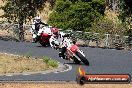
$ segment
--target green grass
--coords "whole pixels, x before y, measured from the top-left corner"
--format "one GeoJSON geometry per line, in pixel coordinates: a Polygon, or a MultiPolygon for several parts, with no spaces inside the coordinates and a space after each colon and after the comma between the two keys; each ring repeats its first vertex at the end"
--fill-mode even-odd
{"type": "MultiPolygon", "coordinates": [[[[47,57],[45,57],[38,59],[40,58],[36,59],[32,59],[31,57],[23,56],[8,55],[6,54],[0,54],[0,74],[12,73],[16,73],[31,72],[35,72],[39,71],[52,70],[58,67],[58,62],[47,57]]],[[[29,54],[28,56],[30,56],[29,54]]]]}
{"type": "Polygon", "coordinates": [[[46,56],[43,57],[43,62],[44,62],[50,66],[54,67],[54,68],[58,67],[58,62],[57,61],[50,58],[46,56]]]}

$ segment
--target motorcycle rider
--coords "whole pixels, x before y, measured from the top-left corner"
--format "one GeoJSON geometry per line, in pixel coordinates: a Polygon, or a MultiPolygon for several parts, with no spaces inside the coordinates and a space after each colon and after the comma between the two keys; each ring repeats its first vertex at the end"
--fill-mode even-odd
{"type": "Polygon", "coordinates": [[[64,54],[66,51],[66,47],[63,41],[65,39],[63,38],[67,36],[65,33],[61,32],[60,32],[58,28],[52,27],[54,28],[51,28],[52,35],[49,41],[50,41],[50,46],[55,49],[59,48],[59,57],[63,59],[65,59],[65,55],[64,54]]]}
{"type": "MultiPolygon", "coordinates": [[[[71,48],[69,47],[73,45],[73,47],[76,42],[75,41],[73,42],[74,41],[70,39],[72,38],[70,38],[71,36],[71,34],[67,33],[69,34],[62,33],[64,32],[59,32],[58,28],[52,28],[51,31],[52,31],[52,35],[50,39],[50,43],[51,47],[55,49],[59,49],[59,57],[62,59],[74,61],[76,63],[80,63],[80,60],[74,60],[70,58],[70,55],[66,55],[65,57],[65,52],[67,51],[67,47],[71,48]],[[69,40],[67,39],[71,40],[72,41],[67,41],[69,40]]],[[[84,57],[86,56],[82,54],[83,52],[80,50],[78,51],[80,52],[76,51],[79,53],[83,55],[81,56],[78,54],[78,58],[80,58],[82,62],[86,64],[86,65],[90,65],[89,64],[88,60],[84,57]],[[81,51],[82,53],[80,53],[81,51]]],[[[77,50],[75,49],[79,50],[77,48],[74,49],[77,50]]]]}
{"type": "Polygon", "coordinates": [[[46,24],[41,21],[41,18],[38,13],[37,15],[33,20],[32,25],[33,37],[33,42],[37,42],[39,39],[38,33],[40,25],[41,24],[47,26],[47,24],[46,24]]]}

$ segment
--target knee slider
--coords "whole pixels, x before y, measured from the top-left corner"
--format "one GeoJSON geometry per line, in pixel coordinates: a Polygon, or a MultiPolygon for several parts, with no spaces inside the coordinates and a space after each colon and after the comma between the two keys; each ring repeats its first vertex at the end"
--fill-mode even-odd
{"type": "Polygon", "coordinates": [[[59,53],[59,57],[63,57],[62,53],[60,51],[59,53]]]}

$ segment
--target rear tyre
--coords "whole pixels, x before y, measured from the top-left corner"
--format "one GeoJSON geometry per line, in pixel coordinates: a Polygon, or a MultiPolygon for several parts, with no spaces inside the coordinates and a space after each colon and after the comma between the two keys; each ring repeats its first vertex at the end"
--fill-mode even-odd
{"type": "Polygon", "coordinates": [[[45,42],[44,42],[40,40],[39,42],[43,47],[47,47],[46,46],[45,42]]]}
{"type": "Polygon", "coordinates": [[[89,65],[89,61],[86,59],[87,58],[83,56],[80,52],[76,52],[76,54],[81,60],[85,65],[89,65]]]}
{"type": "Polygon", "coordinates": [[[42,38],[39,38],[39,42],[43,47],[50,46],[50,43],[48,42],[44,42],[42,38]]]}

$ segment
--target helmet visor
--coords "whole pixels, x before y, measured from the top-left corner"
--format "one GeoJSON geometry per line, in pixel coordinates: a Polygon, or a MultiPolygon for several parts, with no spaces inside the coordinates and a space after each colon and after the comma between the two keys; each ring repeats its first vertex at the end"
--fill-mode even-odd
{"type": "Polygon", "coordinates": [[[40,19],[36,19],[36,22],[40,22],[40,19]]]}

